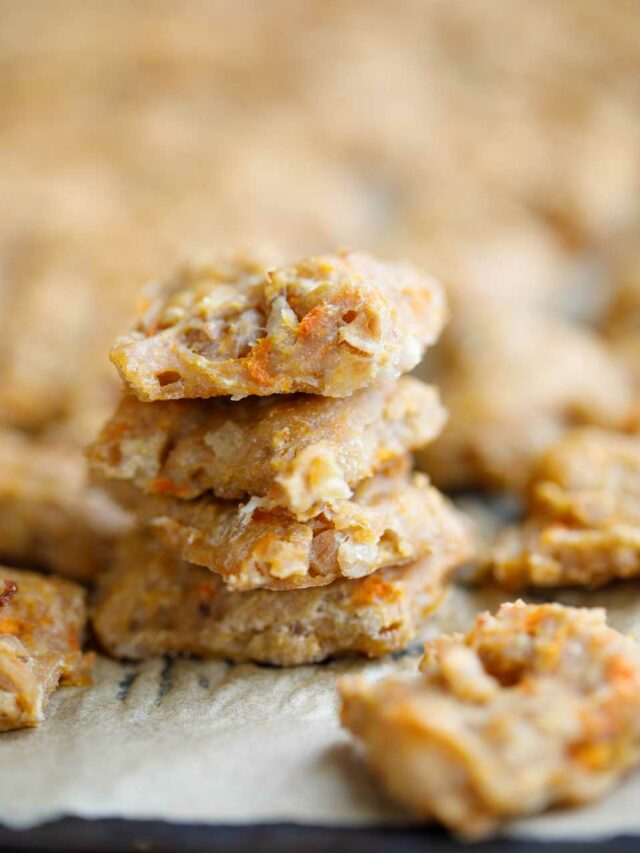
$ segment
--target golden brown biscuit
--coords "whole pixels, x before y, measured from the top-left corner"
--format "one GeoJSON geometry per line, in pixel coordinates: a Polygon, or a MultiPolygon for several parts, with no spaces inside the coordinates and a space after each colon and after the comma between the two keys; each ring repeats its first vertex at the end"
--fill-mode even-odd
{"type": "Polygon", "coordinates": [[[470,544],[466,536],[448,540],[443,550],[407,566],[385,569],[363,579],[338,581],[321,588],[275,592],[264,590],[231,593],[216,574],[184,562],[156,542],[150,535],[140,532],[121,542],[113,570],[102,576],[92,616],[94,629],[104,648],[117,658],[141,659],[168,654],[190,654],[288,666],[318,662],[330,657],[360,654],[375,658],[406,647],[415,636],[424,618],[440,604],[451,569],[468,556],[470,544]]]}
{"type": "MultiPolygon", "coordinates": [[[[118,381],[106,355],[115,335],[131,321],[133,296],[107,272],[98,253],[85,246],[79,233],[76,244],[65,237],[25,227],[10,239],[3,233],[0,221],[0,262],[4,262],[3,274],[6,278],[6,293],[0,295],[0,425],[40,433],[54,429],[83,443],[90,439],[118,398],[118,381]]],[[[93,188],[82,184],[78,191],[89,196],[93,188]]],[[[112,251],[124,251],[123,247],[112,245],[112,251]]],[[[61,199],[55,206],[63,207],[67,199],[61,199]]]]}
{"type": "Polygon", "coordinates": [[[240,500],[250,495],[264,498],[263,506],[282,507],[302,521],[318,514],[325,504],[351,497],[352,487],[389,462],[429,442],[441,431],[446,416],[436,390],[408,376],[397,381],[359,392],[349,398],[335,399],[306,395],[268,397],[235,402],[223,400],[141,403],[132,394],[124,397],[118,409],[87,453],[92,470],[101,477],[130,482],[147,494],[166,494],[190,500],[209,492],[219,498],[240,500]]]}
{"type": "Polygon", "coordinates": [[[0,567],[0,731],[40,725],[44,718],[44,711],[50,696],[59,684],[80,685],[90,682],[90,659],[82,655],[81,647],[87,616],[84,590],[76,584],[58,578],[47,578],[32,572],[0,567]]]}
{"type": "Polygon", "coordinates": [[[532,521],[520,527],[509,528],[500,535],[491,556],[494,577],[504,587],[515,590],[530,587],[583,586],[595,588],[617,579],[629,579],[640,575],[640,529],[636,526],[620,525],[598,528],[574,528],[560,523],[532,521]]]}
{"type": "Polygon", "coordinates": [[[483,308],[476,304],[472,315],[459,311],[447,332],[442,354],[443,368],[435,378],[449,413],[448,425],[441,438],[419,455],[419,462],[439,486],[449,488],[476,487],[506,487],[522,490],[528,482],[533,462],[539,454],[561,437],[569,427],[587,424],[616,428],[624,425],[631,416],[634,396],[631,378],[596,335],[587,330],[539,313],[501,309],[494,303],[483,308]]]}
{"type": "Polygon", "coordinates": [[[297,521],[284,511],[262,509],[257,498],[243,505],[204,497],[190,501],[159,495],[143,495],[128,484],[113,484],[115,493],[173,549],[189,562],[206,567],[220,574],[231,589],[242,590],[259,589],[285,590],[326,585],[340,578],[361,578],[385,566],[409,563],[445,547],[448,538],[460,539],[466,521],[441,494],[431,487],[423,475],[408,476],[402,469],[376,475],[357,486],[352,499],[339,501],[306,522],[297,521]]]}
{"type": "Polygon", "coordinates": [[[143,313],[135,330],[117,342],[110,353],[124,380],[142,401],[213,397],[281,394],[301,391],[335,397],[347,396],[362,388],[395,377],[415,367],[426,347],[438,337],[447,312],[440,284],[407,265],[387,264],[363,254],[344,252],[338,255],[314,258],[270,271],[258,260],[239,257],[184,268],[173,280],[149,290],[143,313]]]}
{"type": "Polygon", "coordinates": [[[623,524],[640,526],[640,435],[626,434],[594,428],[584,428],[572,431],[545,453],[535,465],[531,493],[532,508],[537,516],[575,525],[596,527],[623,524]]]}
{"type": "Polygon", "coordinates": [[[0,431],[0,555],[4,560],[46,568],[77,581],[89,581],[106,565],[113,541],[129,527],[129,518],[100,488],[86,484],[84,461],[80,451],[63,445],[32,440],[15,433],[0,431]]]}
{"type": "Polygon", "coordinates": [[[500,583],[510,588],[530,586],[550,587],[566,585],[597,587],[617,578],[626,579],[640,575],[640,436],[620,434],[603,430],[585,428],[570,433],[538,460],[531,489],[531,516],[522,527],[508,529],[501,534],[493,551],[492,560],[494,575],[500,583]]]}
{"type": "Polygon", "coordinates": [[[363,741],[373,770],[390,794],[422,818],[435,818],[466,839],[493,834],[502,821],[555,807],[586,803],[605,794],[640,757],[640,645],[605,625],[605,610],[568,608],[555,604],[531,606],[518,602],[502,606],[495,617],[483,613],[467,635],[442,636],[428,643],[421,667],[422,675],[403,679],[394,677],[372,685],[361,677],[342,682],[342,723],[363,741]]]}
{"type": "Polygon", "coordinates": [[[628,243],[613,246],[611,250],[613,257],[609,259],[609,264],[612,268],[611,273],[614,280],[614,294],[604,326],[607,339],[614,351],[630,369],[636,381],[636,385],[640,390],[640,234],[634,233],[628,243]]]}

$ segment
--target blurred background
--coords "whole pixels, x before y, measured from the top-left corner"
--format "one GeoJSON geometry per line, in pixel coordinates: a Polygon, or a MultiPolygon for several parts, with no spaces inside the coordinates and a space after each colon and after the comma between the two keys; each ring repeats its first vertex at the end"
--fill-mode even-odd
{"type": "MultiPolygon", "coordinates": [[[[452,414],[448,431],[421,462],[445,488],[522,488],[532,455],[574,422],[600,423],[619,429],[633,429],[640,345],[640,3],[632,0],[64,0],[1,0],[0,57],[0,425],[11,450],[0,456],[0,499],[6,509],[47,466],[29,448],[54,448],[80,467],[82,450],[114,403],[119,384],[106,354],[115,335],[129,328],[138,290],[147,279],[165,277],[186,255],[231,247],[272,246],[287,260],[344,247],[362,248],[389,258],[410,258],[442,278],[450,292],[453,321],[422,372],[440,384],[452,414]]],[[[64,476],[55,471],[32,495],[55,503],[64,476]]],[[[40,522],[31,515],[23,523],[21,547],[27,559],[40,522]]],[[[0,554],[17,549],[3,545],[0,514],[0,554]]]]}

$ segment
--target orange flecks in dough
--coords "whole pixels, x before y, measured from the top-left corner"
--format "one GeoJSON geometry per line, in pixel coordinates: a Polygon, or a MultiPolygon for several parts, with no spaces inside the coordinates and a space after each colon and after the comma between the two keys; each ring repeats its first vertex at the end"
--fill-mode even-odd
{"type": "Polygon", "coordinates": [[[354,604],[359,605],[368,605],[373,603],[377,600],[388,602],[397,601],[402,597],[403,593],[395,586],[384,579],[372,574],[371,576],[357,586],[352,594],[351,599],[354,604]]]}
{"type": "Polygon", "coordinates": [[[214,583],[208,584],[204,583],[199,585],[197,591],[200,598],[209,600],[213,599],[216,595],[216,588],[214,583]]]}
{"type": "Polygon", "coordinates": [[[297,334],[298,338],[304,340],[317,335],[321,330],[325,322],[329,315],[329,308],[325,305],[317,305],[303,317],[298,328],[297,334]]]}
{"type": "Polygon", "coordinates": [[[107,424],[109,438],[116,439],[121,436],[127,433],[132,431],[133,427],[132,423],[124,422],[117,422],[107,424]]]}
{"type": "Polygon", "coordinates": [[[607,766],[611,761],[614,749],[612,744],[602,743],[581,743],[574,746],[570,751],[572,759],[582,766],[591,770],[597,770],[607,766]]]}
{"type": "Polygon", "coordinates": [[[154,480],[152,486],[152,491],[157,494],[163,494],[179,496],[181,490],[170,477],[159,477],[154,480]]]}
{"type": "Polygon", "coordinates": [[[628,660],[621,656],[613,658],[609,663],[607,670],[608,679],[613,683],[615,683],[618,690],[623,689],[637,689],[639,677],[638,670],[628,660]]]}
{"type": "Polygon", "coordinates": [[[75,629],[69,629],[67,633],[67,640],[70,650],[74,651],[78,651],[80,648],[80,644],[78,634],[75,629]]]}
{"type": "Polygon", "coordinates": [[[147,313],[151,307],[152,303],[148,298],[142,297],[137,300],[136,307],[136,311],[139,316],[142,316],[147,313]]]}
{"type": "Polygon", "coordinates": [[[29,628],[28,624],[24,621],[10,616],[6,616],[0,619],[0,634],[9,634],[18,637],[23,637],[28,632],[29,628]]]}
{"type": "Polygon", "coordinates": [[[271,343],[266,337],[258,342],[251,352],[247,357],[245,362],[246,368],[253,380],[262,385],[270,385],[274,381],[269,369],[269,358],[271,350],[271,343]]]}

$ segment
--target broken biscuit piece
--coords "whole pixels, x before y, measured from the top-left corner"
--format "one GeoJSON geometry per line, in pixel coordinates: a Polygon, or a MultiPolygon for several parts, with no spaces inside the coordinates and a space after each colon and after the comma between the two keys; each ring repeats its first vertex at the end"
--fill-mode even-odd
{"type": "Polygon", "coordinates": [[[421,817],[438,820],[463,837],[476,838],[494,833],[502,821],[558,807],[586,803],[607,793],[640,758],[640,645],[607,626],[602,609],[576,609],[553,604],[530,606],[519,602],[503,604],[495,617],[483,613],[467,635],[441,636],[427,644],[419,676],[404,678],[394,677],[371,685],[362,676],[342,682],[342,723],[363,741],[372,769],[389,793],[421,817]]]}
{"type": "Polygon", "coordinates": [[[140,531],[121,541],[113,569],[101,577],[93,614],[93,627],[104,648],[115,657],[137,660],[169,654],[187,654],[289,666],[318,662],[331,657],[359,654],[374,658],[405,648],[415,637],[424,619],[441,603],[451,570],[469,555],[469,538],[450,539],[442,550],[409,565],[386,569],[359,580],[342,580],[320,588],[273,592],[265,589],[248,592],[230,592],[218,576],[200,567],[190,565],[161,546],[148,532],[140,531]]]}
{"type": "Polygon", "coordinates": [[[243,505],[203,497],[190,502],[163,495],[146,496],[128,484],[112,484],[141,521],[148,524],[167,545],[191,563],[204,566],[221,575],[228,587],[238,590],[265,589],[282,590],[326,585],[340,578],[361,578],[385,566],[408,563],[438,551],[448,538],[460,539],[466,524],[464,519],[442,495],[431,487],[423,475],[408,476],[405,471],[378,474],[357,486],[352,499],[336,502],[308,521],[299,522],[285,512],[261,508],[253,499],[243,505]]]}
{"type": "Polygon", "coordinates": [[[418,364],[426,347],[437,339],[446,318],[445,298],[439,283],[408,265],[384,263],[362,253],[342,252],[271,270],[255,258],[240,257],[187,267],[165,284],[151,288],[144,303],[144,311],[134,331],[117,341],[110,356],[126,382],[141,401],[277,394],[304,392],[339,398],[407,372],[418,364]]]}
{"type": "Polygon", "coordinates": [[[44,713],[49,698],[58,685],[81,685],[89,682],[91,658],[82,654],[81,647],[87,616],[86,612],[85,591],[78,585],[61,579],[45,577],[31,572],[0,567],[0,731],[37,726],[44,720],[44,713]]]}
{"type": "Polygon", "coordinates": [[[130,527],[130,519],[103,490],[86,482],[85,467],[82,455],[77,449],[57,442],[41,441],[8,431],[0,431],[0,557],[6,561],[49,569],[71,579],[84,582],[92,579],[106,565],[113,542],[130,527]]]}
{"type": "Polygon", "coordinates": [[[359,392],[348,398],[334,399],[308,395],[278,396],[234,402],[222,399],[142,403],[130,394],[124,397],[118,409],[87,453],[93,472],[102,478],[127,481],[148,494],[164,494],[185,499],[194,499],[208,492],[221,499],[240,500],[251,495],[264,498],[263,506],[283,508],[302,521],[317,515],[326,504],[351,497],[353,487],[393,460],[431,441],[442,429],[446,416],[436,389],[407,376],[397,381],[359,392]]]}
{"type": "Polygon", "coordinates": [[[640,437],[591,428],[573,431],[544,454],[536,465],[531,491],[531,514],[523,526],[506,529],[498,539],[492,555],[493,572],[498,582],[509,588],[561,586],[565,585],[597,587],[616,579],[628,579],[640,575],[640,437]]]}

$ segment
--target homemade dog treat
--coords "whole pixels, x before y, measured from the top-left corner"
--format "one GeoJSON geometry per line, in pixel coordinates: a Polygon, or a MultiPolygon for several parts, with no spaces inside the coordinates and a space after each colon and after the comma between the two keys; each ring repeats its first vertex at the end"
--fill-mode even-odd
{"type": "Polygon", "coordinates": [[[640,645],[607,626],[603,609],[573,609],[555,604],[531,606],[519,602],[503,605],[495,616],[481,615],[468,635],[441,636],[427,644],[420,677],[394,678],[371,684],[361,677],[342,682],[343,724],[362,740],[373,770],[390,794],[421,817],[437,819],[463,837],[474,838],[494,833],[501,821],[561,806],[579,805],[604,795],[640,757],[640,645]]]}
{"type": "Polygon", "coordinates": [[[269,270],[260,262],[247,257],[183,268],[173,280],[150,289],[136,330],[119,340],[112,349],[112,360],[135,394],[144,401],[223,396],[271,395],[301,391],[339,398],[412,369],[420,360],[426,347],[438,337],[446,317],[444,296],[439,283],[408,265],[383,263],[364,254],[347,252],[305,260],[290,266],[269,270]]]}
{"type": "Polygon", "coordinates": [[[540,458],[535,467],[531,498],[534,511],[539,515],[574,524],[589,526],[625,524],[640,526],[640,435],[630,435],[594,428],[584,428],[569,433],[540,458]]]}
{"type": "Polygon", "coordinates": [[[231,590],[287,590],[326,585],[342,578],[359,578],[385,567],[405,564],[434,553],[448,536],[459,537],[463,519],[421,474],[410,477],[407,451],[425,444],[439,433],[446,418],[435,390],[414,379],[397,378],[438,334],[447,309],[439,285],[407,266],[386,264],[364,255],[344,252],[269,271],[257,262],[239,258],[188,270],[153,296],[137,336],[174,352],[195,329],[201,344],[206,333],[209,344],[197,357],[215,379],[217,368],[232,365],[234,381],[213,391],[199,380],[172,381],[169,396],[227,394],[227,400],[158,400],[126,398],[88,454],[93,470],[117,498],[183,559],[219,573],[231,590]],[[274,388],[258,390],[250,399],[237,400],[257,388],[237,386],[254,349],[263,345],[280,353],[274,388]],[[298,384],[300,369],[317,365],[328,371],[315,386],[298,384]],[[289,393],[301,388],[321,390],[325,396],[289,393]],[[260,327],[267,335],[254,341],[260,327]],[[240,333],[246,338],[238,351],[240,333]],[[357,390],[375,381],[375,387],[357,390]]]}
{"type": "Polygon", "coordinates": [[[90,682],[90,659],[82,655],[81,647],[87,616],[84,590],[74,583],[56,578],[47,578],[32,572],[0,567],[0,731],[40,725],[44,718],[44,712],[50,696],[59,685],[82,685],[90,682]]]}
{"type": "Polygon", "coordinates": [[[6,561],[46,568],[77,581],[90,581],[107,563],[114,540],[130,527],[130,521],[126,514],[104,491],[87,483],[82,456],[73,449],[56,443],[34,441],[14,432],[0,431],[0,557],[6,561]]]}
{"type": "Polygon", "coordinates": [[[531,516],[522,527],[508,529],[499,538],[493,553],[493,568],[497,580],[508,587],[577,585],[584,586],[599,586],[617,578],[624,579],[640,575],[640,436],[616,433],[592,428],[573,431],[544,455],[537,463],[531,490],[531,516]]]}
{"type": "Polygon", "coordinates": [[[276,396],[232,402],[220,399],[205,401],[188,400],[145,404],[128,394],[87,453],[93,472],[102,477],[130,482],[146,493],[171,495],[190,500],[209,492],[220,498],[240,500],[250,495],[262,497],[264,506],[280,506],[302,521],[317,515],[325,504],[351,497],[353,486],[393,460],[432,440],[442,429],[446,416],[436,390],[408,376],[397,381],[359,392],[348,398],[333,399],[307,395],[276,396]]]}
{"type": "Polygon", "coordinates": [[[624,245],[620,251],[612,251],[613,278],[615,283],[613,300],[607,315],[604,328],[608,342],[614,351],[627,365],[632,372],[639,390],[640,387],[640,234],[635,234],[628,245],[624,245]]]}
{"type": "Polygon", "coordinates": [[[575,325],[533,312],[501,309],[495,304],[482,308],[478,303],[471,317],[463,311],[456,314],[445,336],[440,354],[443,369],[435,374],[450,418],[442,437],[418,456],[420,466],[432,476],[436,485],[445,488],[480,487],[504,487],[523,490],[528,482],[534,460],[570,427],[586,424],[617,428],[625,425],[631,414],[634,398],[633,384],[627,372],[594,334],[575,325]]]}
{"type": "Polygon", "coordinates": [[[431,487],[423,475],[395,471],[376,475],[358,485],[351,500],[338,501],[310,520],[301,523],[282,511],[254,508],[251,501],[244,505],[203,497],[190,502],[162,495],[146,496],[126,484],[115,484],[115,493],[128,493],[127,505],[160,536],[163,541],[190,562],[204,566],[220,574],[230,588],[240,590],[263,588],[284,590],[325,585],[341,577],[356,578],[368,575],[382,567],[406,563],[446,548],[447,538],[459,539],[465,524],[463,518],[441,494],[431,487]]]}
{"type": "Polygon", "coordinates": [[[573,528],[560,523],[538,523],[534,521],[519,528],[510,528],[501,535],[492,553],[493,572],[497,581],[506,588],[576,586],[598,587],[617,579],[627,579],[640,576],[640,528],[625,525],[597,528],[573,528]]]}
{"type": "Polygon", "coordinates": [[[321,588],[276,592],[264,590],[231,593],[216,574],[182,561],[142,531],[121,542],[113,569],[102,577],[93,611],[93,627],[103,647],[115,657],[138,660],[165,654],[190,654],[288,666],[321,661],[329,657],[359,654],[375,658],[406,647],[416,635],[423,620],[440,604],[451,569],[470,554],[470,540],[462,533],[456,538],[450,537],[443,549],[410,565],[383,570],[362,579],[338,581],[321,588]]]}

